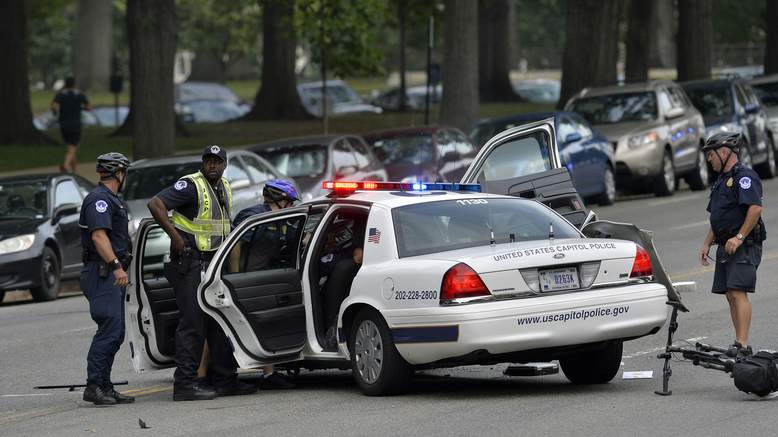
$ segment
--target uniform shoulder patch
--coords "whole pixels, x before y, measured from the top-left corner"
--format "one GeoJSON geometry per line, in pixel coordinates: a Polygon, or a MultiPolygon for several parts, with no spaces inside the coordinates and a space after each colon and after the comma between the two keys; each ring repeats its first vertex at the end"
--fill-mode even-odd
{"type": "Polygon", "coordinates": [[[739,184],[742,189],[749,189],[751,186],[751,178],[749,177],[743,177],[739,179],[739,184]]]}
{"type": "Polygon", "coordinates": [[[104,200],[98,200],[95,204],[95,208],[98,213],[104,213],[108,210],[108,205],[106,201],[104,200]]]}
{"type": "Polygon", "coordinates": [[[184,180],[179,180],[174,184],[174,188],[179,191],[182,190],[187,187],[188,183],[184,180]]]}

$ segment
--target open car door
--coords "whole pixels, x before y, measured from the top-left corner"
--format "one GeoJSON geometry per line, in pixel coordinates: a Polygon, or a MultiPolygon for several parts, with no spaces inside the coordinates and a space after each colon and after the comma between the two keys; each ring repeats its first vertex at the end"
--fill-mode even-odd
{"type": "Polygon", "coordinates": [[[170,248],[170,240],[166,233],[151,219],[144,219],[139,225],[133,247],[133,262],[129,272],[130,286],[128,285],[125,306],[125,324],[132,364],[136,372],[165,368],[174,366],[175,344],[175,332],[180,318],[174,290],[163,274],[163,261],[170,248]]]}
{"type": "Polygon", "coordinates": [[[461,183],[480,183],[483,192],[520,197],[537,200],[552,208],[569,220],[574,225],[580,228],[586,217],[586,210],[584,204],[574,186],[569,172],[561,164],[556,142],[554,119],[550,118],[509,129],[495,136],[485,143],[463,176],[461,183]]]}
{"type": "Polygon", "coordinates": [[[309,206],[291,208],[253,216],[242,223],[235,229],[217,251],[205,274],[198,292],[198,301],[202,309],[217,321],[231,342],[236,360],[241,368],[254,368],[269,364],[299,360],[306,338],[305,310],[303,301],[301,276],[304,227],[308,218],[309,206]]]}

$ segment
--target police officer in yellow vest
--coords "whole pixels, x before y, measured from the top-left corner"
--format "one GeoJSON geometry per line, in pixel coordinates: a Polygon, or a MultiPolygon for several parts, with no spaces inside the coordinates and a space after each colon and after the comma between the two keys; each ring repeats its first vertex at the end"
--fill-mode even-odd
{"type": "Polygon", "coordinates": [[[218,145],[210,145],[203,150],[201,170],[182,177],[170,187],[163,189],[147,205],[154,218],[171,239],[170,262],[165,264],[165,275],[174,288],[180,316],[175,338],[177,368],[174,374],[174,401],[205,400],[221,396],[250,394],[256,392],[256,386],[237,381],[236,370],[237,366],[227,339],[218,324],[199,308],[196,293],[201,280],[201,272],[206,269],[215,252],[230,232],[230,216],[232,201],[230,185],[223,176],[227,163],[226,151],[218,145]],[[208,372],[208,381],[197,380],[197,372],[206,338],[208,342],[211,357],[208,372]],[[167,217],[172,209],[172,218],[167,217]]]}

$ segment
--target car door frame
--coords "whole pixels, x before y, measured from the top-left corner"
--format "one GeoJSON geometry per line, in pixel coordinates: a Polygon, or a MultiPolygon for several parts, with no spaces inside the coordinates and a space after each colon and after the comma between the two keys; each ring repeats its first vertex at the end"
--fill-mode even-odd
{"type": "MultiPolygon", "coordinates": [[[[265,350],[245,315],[235,303],[233,293],[217,276],[221,277],[222,267],[232,249],[237,242],[250,227],[273,221],[303,216],[307,222],[310,211],[310,204],[256,215],[245,220],[233,230],[216,252],[204,275],[197,292],[197,298],[200,308],[217,322],[230,342],[235,359],[242,368],[255,368],[267,365],[300,360],[307,343],[307,336],[303,345],[290,349],[273,352],[265,350]],[[221,309],[215,305],[227,305],[221,309]]],[[[298,255],[296,268],[301,282],[300,286],[303,293],[302,275],[304,263],[298,255]]]]}

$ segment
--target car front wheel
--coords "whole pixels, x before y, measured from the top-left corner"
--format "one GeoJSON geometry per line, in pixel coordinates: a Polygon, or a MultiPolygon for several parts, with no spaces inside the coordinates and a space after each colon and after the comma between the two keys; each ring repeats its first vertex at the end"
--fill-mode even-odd
{"type": "Polygon", "coordinates": [[[706,161],[704,152],[700,151],[698,153],[697,168],[685,178],[691,190],[696,191],[702,190],[706,188],[710,177],[708,170],[708,166],[706,161]]]}
{"type": "Polygon", "coordinates": [[[58,258],[54,252],[50,247],[44,247],[39,267],[40,285],[30,289],[31,295],[35,301],[48,301],[56,299],[58,295],[60,283],[61,271],[58,258]]]}
{"type": "Polygon", "coordinates": [[[581,352],[564,357],[560,359],[560,365],[566,377],[574,384],[603,384],[612,380],[618,372],[621,363],[623,347],[623,342],[620,340],[609,343],[604,349],[581,352]]]}
{"type": "Polygon", "coordinates": [[[616,186],[615,177],[613,171],[610,167],[606,167],[606,168],[602,175],[603,179],[603,192],[598,196],[597,203],[602,206],[612,205],[615,201],[616,197],[616,186]]]}
{"type": "Polygon", "coordinates": [[[369,396],[382,396],[403,393],[408,389],[413,373],[413,369],[400,355],[394,345],[388,326],[381,316],[374,310],[364,309],[358,313],[352,326],[348,342],[351,359],[353,376],[363,393],[369,396]]]}
{"type": "Polygon", "coordinates": [[[675,192],[676,186],[676,179],[674,165],[672,158],[669,152],[666,151],[663,156],[660,172],[656,177],[654,187],[655,196],[670,196],[675,192]]]}

